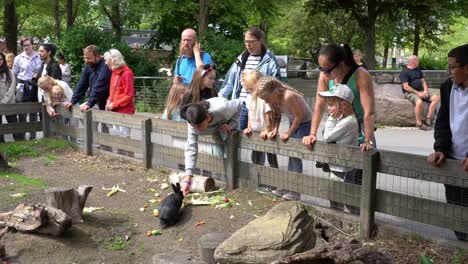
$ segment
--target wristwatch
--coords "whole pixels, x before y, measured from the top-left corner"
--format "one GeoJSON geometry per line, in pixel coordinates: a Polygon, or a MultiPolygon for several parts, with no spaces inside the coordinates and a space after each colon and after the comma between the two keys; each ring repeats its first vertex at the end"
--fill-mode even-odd
{"type": "Polygon", "coordinates": [[[368,140],[366,141],[363,142],[371,145],[374,146],[374,144],[372,140],[368,140]]]}

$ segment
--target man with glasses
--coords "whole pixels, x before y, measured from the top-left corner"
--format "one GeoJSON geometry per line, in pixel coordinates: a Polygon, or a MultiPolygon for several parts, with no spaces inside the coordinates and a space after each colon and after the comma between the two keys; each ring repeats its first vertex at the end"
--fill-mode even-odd
{"type": "MultiPolygon", "coordinates": [[[[15,57],[12,72],[17,77],[16,98],[16,102],[38,102],[38,96],[37,98],[38,91],[37,84],[33,80],[40,71],[42,64],[40,57],[35,51],[33,47],[31,38],[25,38],[20,40],[20,44],[24,51],[15,57]]],[[[34,122],[38,121],[37,113],[30,113],[28,114],[19,114],[18,117],[19,122],[26,122],[27,115],[29,115],[29,121],[34,122]]],[[[36,139],[36,132],[30,132],[30,139],[36,139]]],[[[25,132],[18,135],[20,139],[25,139],[25,132]]]]}
{"type": "Polygon", "coordinates": [[[174,76],[173,84],[181,83],[187,86],[190,82],[195,71],[195,69],[204,65],[209,65],[213,64],[211,57],[207,52],[201,51],[201,47],[199,42],[197,38],[196,31],[190,28],[183,30],[181,37],[181,41],[179,45],[179,54],[174,71],[174,76]]]}
{"type": "Polygon", "coordinates": [[[102,58],[99,52],[99,48],[95,45],[90,45],[83,50],[84,60],[86,65],[83,71],[80,79],[74,91],[71,101],[65,105],[68,109],[83,99],[88,89],[89,89],[89,95],[88,100],[79,106],[81,112],[83,112],[91,108],[97,104],[100,110],[105,110],[106,101],[109,96],[109,90],[110,80],[112,73],[108,66],[105,63],[104,58],[102,58]]]}
{"type": "Polygon", "coordinates": [[[435,111],[438,105],[440,99],[438,95],[430,95],[428,89],[427,83],[424,79],[424,75],[419,67],[419,58],[415,55],[411,55],[408,59],[408,65],[404,68],[400,74],[400,78],[402,85],[402,91],[407,99],[411,101],[415,106],[416,126],[423,130],[429,130],[432,124],[432,118],[435,111]],[[428,103],[429,107],[424,120],[422,120],[423,113],[424,107],[424,102],[428,103]]]}
{"type": "MultiPolygon", "coordinates": [[[[468,43],[451,50],[448,54],[448,71],[449,79],[441,85],[440,89],[441,99],[441,105],[437,115],[434,132],[434,136],[435,140],[434,147],[435,152],[429,155],[428,160],[431,164],[437,167],[441,165],[447,158],[459,160],[461,169],[468,175],[468,76],[468,43]]],[[[445,184],[447,203],[468,207],[468,188],[461,187],[445,184]]],[[[456,237],[460,240],[468,242],[468,234],[463,232],[455,231],[456,237]]]]}

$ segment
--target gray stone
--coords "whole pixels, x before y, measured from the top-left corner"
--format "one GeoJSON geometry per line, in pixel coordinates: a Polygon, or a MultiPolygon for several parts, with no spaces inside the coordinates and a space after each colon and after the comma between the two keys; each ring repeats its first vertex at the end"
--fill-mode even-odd
{"type": "Polygon", "coordinates": [[[217,262],[222,263],[267,263],[280,257],[290,255],[310,249],[315,246],[316,236],[313,227],[313,221],[303,204],[296,202],[283,202],[274,207],[262,217],[256,219],[236,232],[229,238],[219,245],[215,251],[214,257],[217,262]]]}
{"type": "Polygon", "coordinates": [[[198,249],[199,255],[201,260],[210,264],[212,264],[216,263],[214,259],[214,252],[217,247],[224,241],[232,235],[228,233],[210,233],[203,235],[198,241],[198,249]]]}
{"type": "MultiPolygon", "coordinates": [[[[397,84],[383,84],[379,85],[374,83],[375,106],[376,110],[376,122],[382,125],[389,126],[414,126],[416,122],[415,120],[414,105],[408,100],[404,96],[401,90],[401,85],[397,84]]],[[[424,114],[427,110],[427,104],[424,105],[424,114]]]]}
{"type": "Polygon", "coordinates": [[[390,73],[381,73],[383,74],[378,74],[375,79],[376,79],[376,82],[380,84],[388,84],[386,83],[392,84],[397,83],[399,82],[399,78],[398,75],[400,74],[395,74],[397,75],[390,73]]]}
{"type": "Polygon", "coordinates": [[[178,254],[174,252],[172,253],[163,253],[156,255],[153,256],[152,261],[153,264],[206,264],[206,262],[200,261],[194,261],[190,255],[178,254]]]}

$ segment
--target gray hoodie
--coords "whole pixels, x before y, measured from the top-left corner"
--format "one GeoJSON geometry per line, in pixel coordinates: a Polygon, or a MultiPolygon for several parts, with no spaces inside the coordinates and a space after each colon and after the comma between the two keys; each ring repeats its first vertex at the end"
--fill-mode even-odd
{"type": "Polygon", "coordinates": [[[239,124],[240,112],[242,108],[242,100],[233,100],[229,101],[221,97],[216,97],[205,100],[210,103],[208,111],[213,117],[213,120],[209,123],[207,128],[204,131],[198,132],[194,129],[192,125],[188,124],[188,129],[187,140],[185,148],[185,169],[187,175],[193,175],[192,172],[196,165],[198,154],[198,135],[212,135],[218,132],[220,127],[224,124],[228,124],[234,128],[239,130],[239,124]]]}

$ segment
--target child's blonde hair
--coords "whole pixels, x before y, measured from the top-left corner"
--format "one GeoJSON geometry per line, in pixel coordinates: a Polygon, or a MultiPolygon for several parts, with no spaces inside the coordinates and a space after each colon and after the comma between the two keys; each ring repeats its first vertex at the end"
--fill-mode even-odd
{"type": "Polygon", "coordinates": [[[283,94],[288,90],[292,91],[302,96],[303,94],[301,93],[297,90],[271,76],[264,76],[258,81],[256,89],[256,96],[263,98],[271,96],[272,93],[277,89],[280,94],[283,94]]]}
{"type": "Polygon", "coordinates": [[[183,94],[187,91],[187,87],[184,85],[179,83],[177,84],[173,84],[167,97],[166,103],[166,107],[167,117],[170,121],[171,115],[174,110],[181,106],[183,94]]]}
{"type": "MultiPolygon", "coordinates": [[[[63,101],[67,98],[65,94],[64,89],[59,85],[56,84],[52,86],[51,93],[52,94],[53,94],[55,89],[55,91],[59,91],[61,94],[60,100],[63,101]]],[[[52,96],[52,100],[53,100],[56,98],[52,96]]]]}
{"type": "Polygon", "coordinates": [[[258,81],[264,76],[260,71],[251,71],[243,73],[243,78],[244,88],[247,89],[252,89],[252,94],[251,92],[252,98],[253,112],[256,113],[257,111],[257,99],[258,97],[256,92],[257,88],[258,81]]]}
{"type": "Polygon", "coordinates": [[[47,75],[40,77],[38,81],[38,86],[42,89],[46,86],[52,86],[56,84],[55,79],[47,75]]]}
{"type": "Polygon", "coordinates": [[[213,71],[216,76],[216,70],[210,65],[206,65],[198,67],[197,67],[194,73],[191,81],[188,87],[192,95],[190,104],[191,103],[199,102],[203,83],[203,78],[207,76],[213,71]]]}

